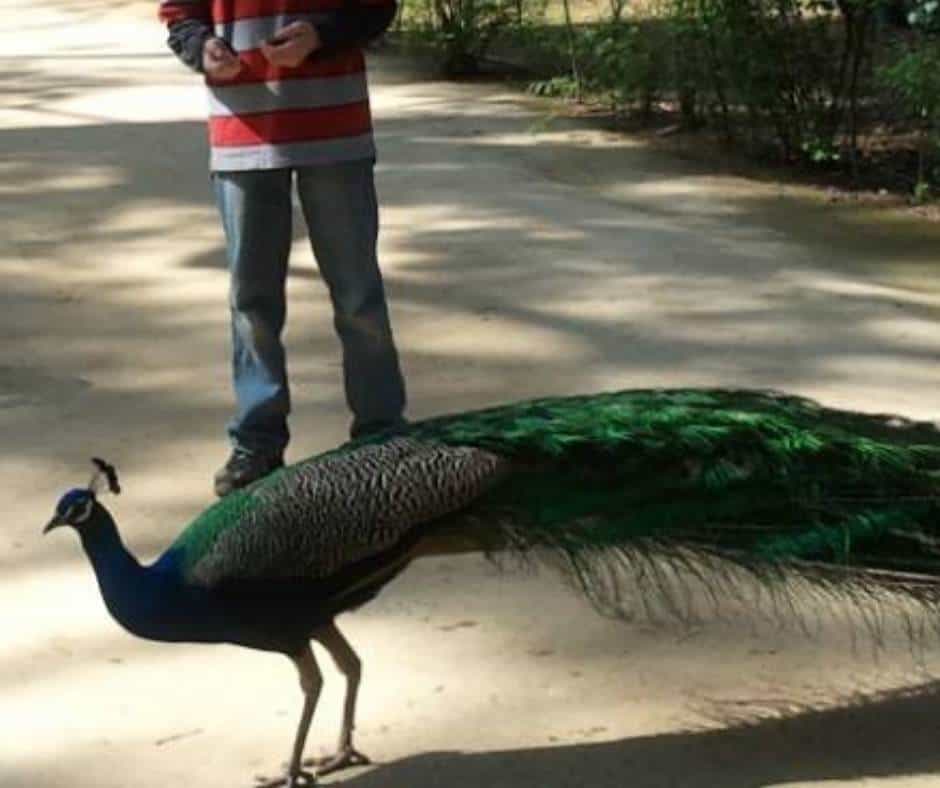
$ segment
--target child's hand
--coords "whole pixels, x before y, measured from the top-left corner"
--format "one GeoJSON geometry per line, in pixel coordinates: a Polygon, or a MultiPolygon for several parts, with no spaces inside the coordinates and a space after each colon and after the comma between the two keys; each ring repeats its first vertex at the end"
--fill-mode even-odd
{"type": "Polygon", "coordinates": [[[261,49],[265,57],[274,65],[281,67],[295,67],[301,64],[309,54],[319,48],[321,44],[317,30],[313,25],[305,21],[295,21],[278,30],[273,37],[261,45],[261,49]]]}
{"type": "Polygon", "coordinates": [[[205,41],[203,52],[203,69],[207,76],[214,80],[226,80],[234,78],[241,70],[242,64],[238,57],[222,39],[215,37],[211,37],[205,41]]]}

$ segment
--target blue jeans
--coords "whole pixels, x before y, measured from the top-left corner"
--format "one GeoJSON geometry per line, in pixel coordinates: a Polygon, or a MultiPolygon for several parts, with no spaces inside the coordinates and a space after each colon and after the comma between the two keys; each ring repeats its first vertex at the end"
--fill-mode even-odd
{"type": "Polygon", "coordinates": [[[342,346],[346,400],[353,414],[351,435],[400,423],[405,404],[404,383],[389,321],[383,283],[377,259],[378,212],[371,160],[285,169],[212,173],[212,183],[225,230],[230,279],[234,385],[238,411],[227,427],[233,445],[250,452],[269,454],[282,452],[289,440],[288,420],[290,397],[284,349],[281,340],[286,314],[285,286],[292,235],[291,181],[296,172],[297,189],[317,264],[330,292],[334,313],[334,324],[342,346]]]}

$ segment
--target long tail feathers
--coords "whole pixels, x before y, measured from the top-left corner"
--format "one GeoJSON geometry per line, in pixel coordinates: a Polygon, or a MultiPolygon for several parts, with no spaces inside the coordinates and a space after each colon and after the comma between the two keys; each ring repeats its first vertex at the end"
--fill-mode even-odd
{"type": "Polygon", "coordinates": [[[934,607],[940,599],[940,431],[933,425],[824,408],[808,400],[768,392],[686,391],[630,391],[586,397],[541,400],[416,424],[414,436],[459,445],[472,445],[513,459],[519,471],[472,507],[463,522],[498,534],[513,555],[541,557],[560,568],[602,612],[627,616],[642,608],[689,620],[729,596],[748,602],[761,601],[778,611],[796,612],[807,598],[825,603],[835,598],[847,599],[875,632],[881,619],[912,603],[934,607]]]}

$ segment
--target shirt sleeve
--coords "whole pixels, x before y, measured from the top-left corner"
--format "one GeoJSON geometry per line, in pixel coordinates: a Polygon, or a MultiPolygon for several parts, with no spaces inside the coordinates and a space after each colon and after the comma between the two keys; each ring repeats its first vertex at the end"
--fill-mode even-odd
{"type": "Polygon", "coordinates": [[[211,12],[207,0],[161,0],[157,17],[168,27],[168,36],[167,43],[169,47],[185,65],[195,71],[202,72],[202,54],[204,43],[212,34],[211,12]]]}
{"type": "Polygon", "coordinates": [[[344,49],[364,46],[382,34],[389,27],[395,16],[397,9],[397,0],[348,0],[344,7],[334,12],[328,20],[315,24],[322,44],[312,55],[317,58],[328,57],[344,49]]]}

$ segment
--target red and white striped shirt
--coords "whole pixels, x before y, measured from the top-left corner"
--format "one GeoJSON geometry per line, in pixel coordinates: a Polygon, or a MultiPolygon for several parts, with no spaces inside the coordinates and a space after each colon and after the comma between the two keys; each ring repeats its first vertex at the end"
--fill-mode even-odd
{"type": "MultiPolygon", "coordinates": [[[[230,46],[243,64],[238,76],[225,81],[206,79],[209,97],[210,170],[218,171],[270,169],[373,158],[375,154],[364,57],[360,46],[345,47],[320,56],[315,53],[299,66],[290,68],[274,66],[264,56],[259,46],[287,24],[299,20],[326,25],[348,0],[162,0],[159,15],[167,25],[188,20],[199,21],[230,46]]],[[[358,0],[371,4],[392,4],[395,0],[358,0]]]]}

